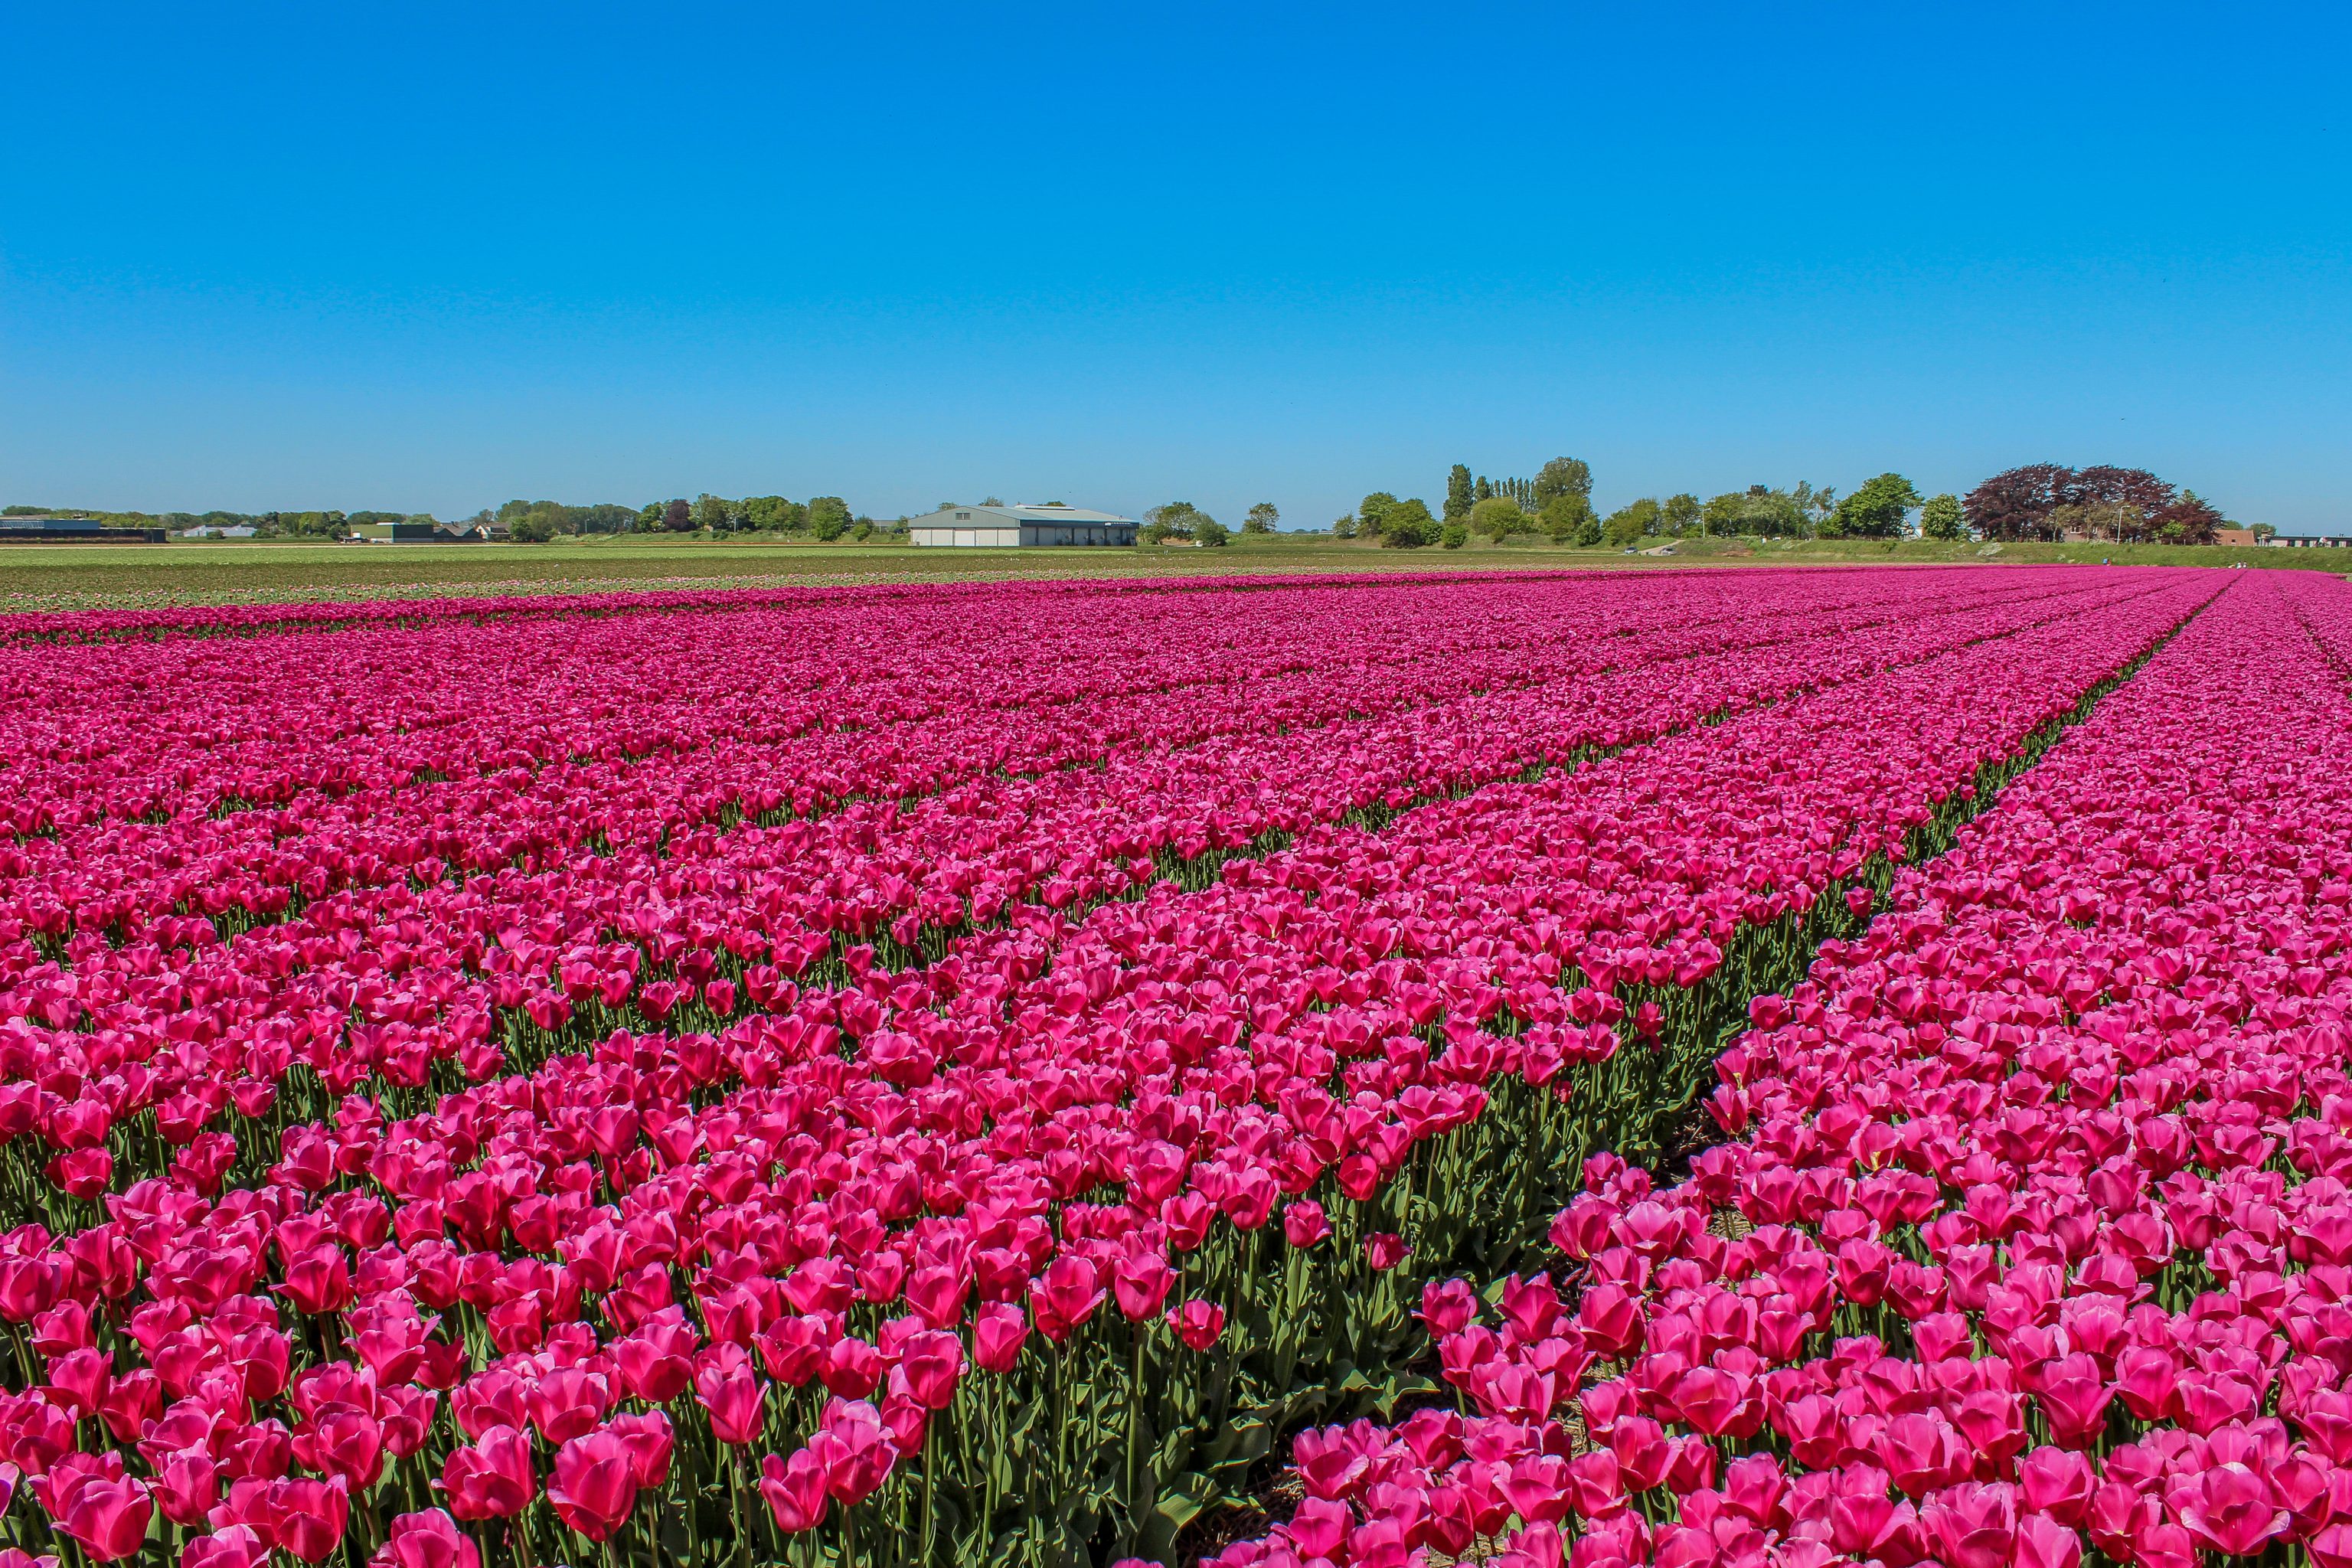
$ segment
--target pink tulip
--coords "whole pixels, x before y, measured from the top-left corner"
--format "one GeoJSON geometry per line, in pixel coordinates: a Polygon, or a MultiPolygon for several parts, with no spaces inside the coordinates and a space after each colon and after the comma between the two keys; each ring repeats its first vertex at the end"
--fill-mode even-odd
{"type": "MultiPolygon", "coordinates": [[[[179,1568],[260,1568],[268,1562],[269,1547],[250,1526],[234,1525],[209,1534],[192,1537],[179,1557],[179,1568]]],[[[32,1560],[42,1568],[54,1568],[54,1559],[32,1560]]],[[[32,1568],[32,1564],[15,1564],[0,1562],[0,1568],[32,1568]]]]}
{"type": "Polygon", "coordinates": [[[474,1542],[446,1512],[436,1509],[397,1516],[392,1522],[383,1546],[373,1561],[377,1568],[479,1568],[479,1552],[474,1542]]]}
{"type": "Polygon", "coordinates": [[[1216,1343],[1224,1327],[1224,1314],[1222,1308],[1204,1300],[1192,1299],[1170,1310],[1169,1318],[1179,1337],[1187,1347],[1197,1352],[1204,1352],[1216,1343]]]}
{"type": "Polygon", "coordinates": [[[1030,1287],[1030,1298],[1038,1331],[1057,1342],[1066,1339],[1100,1306],[1106,1293],[1099,1285],[1097,1270],[1092,1262],[1076,1255],[1059,1257],[1030,1287]]]}
{"type": "Polygon", "coordinates": [[[824,1464],[808,1448],[796,1449],[787,1461],[772,1454],[764,1457],[760,1489],[772,1508],[780,1529],[790,1534],[813,1529],[824,1520],[830,1501],[824,1464]]]}
{"type": "Polygon", "coordinates": [[[1312,1247],[1331,1235],[1331,1227],[1320,1205],[1308,1200],[1297,1200],[1284,1209],[1283,1221],[1286,1239],[1295,1247],[1312,1247]]]}
{"type": "Polygon", "coordinates": [[[135,1479],[98,1477],[80,1482],[65,1503],[57,1521],[98,1562],[112,1562],[135,1552],[143,1542],[154,1509],[147,1488],[135,1479]]]}
{"type": "Polygon", "coordinates": [[[992,1303],[979,1309],[972,1331],[974,1364],[983,1371],[1001,1375],[1012,1371],[1030,1331],[1027,1320],[1019,1308],[1006,1303],[992,1303]]]}
{"type": "Polygon", "coordinates": [[[2198,1543],[2227,1556],[2252,1555],[2267,1542],[2284,1534],[2290,1525],[2287,1510],[2277,1507],[2269,1486],[2246,1466],[2231,1463],[2207,1469],[2174,1491],[2168,1502],[2180,1523],[2198,1543]]]}
{"type": "Polygon", "coordinates": [[[266,1508],[276,1543],[306,1563],[319,1564],[339,1545],[347,1525],[350,1506],[346,1478],[339,1474],[323,1482],[300,1479],[283,1479],[269,1483],[266,1508]]]}
{"type": "Polygon", "coordinates": [[[631,1460],[633,1473],[641,1488],[659,1488],[667,1482],[670,1472],[675,1436],[667,1416],[658,1409],[637,1414],[625,1414],[611,1418],[604,1430],[625,1446],[631,1460]]]}
{"type": "Polygon", "coordinates": [[[453,1448],[445,1465],[442,1482],[452,1514],[466,1521],[513,1517],[537,1495],[537,1483],[528,1436],[511,1426],[501,1426],[486,1428],[472,1446],[453,1448]]]}
{"type": "Polygon", "coordinates": [[[921,1405],[931,1410],[944,1410],[952,1403],[963,1371],[963,1354],[961,1341],[951,1334],[931,1331],[910,1335],[902,1349],[899,1368],[910,1395],[921,1405]]]}
{"type": "Polygon", "coordinates": [[[808,1447],[823,1469],[828,1491],[846,1506],[855,1506],[879,1487],[895,1464],[898,1453],[877,1412],[868,1404],[836,1400],[827,1406],[824,1419],[808,1447]]]}
{"type": "Polygon", "coordinates": [[[639,1489],[637,1463],[629,1443],[602,1428],[569,1441],[558,1450],[546,1490],[550,1502],[565,1525],[593,1541],[605,1541],[625,1522],[634,1507],[639,1489]]]}

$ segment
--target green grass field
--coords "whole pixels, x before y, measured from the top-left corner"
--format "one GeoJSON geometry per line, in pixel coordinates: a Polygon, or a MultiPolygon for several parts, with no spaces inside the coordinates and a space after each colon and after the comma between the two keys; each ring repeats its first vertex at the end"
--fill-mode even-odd
{"type": "Polygon", "coordinates": [[[193,541],[153,545],[0,547],[0,612],[360,599],[931,580],[1269,573],[1593,568],[1904,562],[2100,562],[2352,571],[2352,551],[2207,548],[1948,544],[1922,542],[1688,540],[1669,558],[1536,543],[1402,551],[1316,535],[1240,536],[1225,550],[1152,545],[1116,551],[916,550],[907,545],[657,536],[606,536],[541,545],[368,545],[193,541]]]}

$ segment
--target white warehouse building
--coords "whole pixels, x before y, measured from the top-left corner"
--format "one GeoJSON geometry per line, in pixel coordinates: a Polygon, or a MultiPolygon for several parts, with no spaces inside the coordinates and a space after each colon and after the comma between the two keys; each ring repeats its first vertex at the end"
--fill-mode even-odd
{"type": "Polygon", "coordinates": [[[917,546],[970,547],[1070,546],[1132,546],[1136,542],[1139,524],[1136,520],[1055,502],[1029,505],[958,505],[908,520],[907,525],[911,543],[917,546]]]}

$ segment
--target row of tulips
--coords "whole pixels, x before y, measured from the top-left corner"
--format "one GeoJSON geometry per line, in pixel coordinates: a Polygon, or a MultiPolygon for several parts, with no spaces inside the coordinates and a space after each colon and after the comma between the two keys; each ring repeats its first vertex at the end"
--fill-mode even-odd
{"type": "Polygon", "coordinates": [[[2338,583],[2240,582],[1932,863],[1904,873],[1864,934],[1827,945],[1803,984],[1754,1001],[1751,1027],[1720,1059],[1713,1110],[1733,1141],[1706,1152],[1672,1185],[1603,1154],[1553,1225],[1554,1268],[1486,1287],[1433,1280],[1417,1307],[1454,1394],[1386,1428],[1366,1422],[1302,1435],[1293,1455],[1303,1498],[1286,1522],[1219,1555],[1226,1566],[1418,1563],[1439,1552],[1508,1564],[2027,1564],[2352,1562],[2352,710],[2341,651],[2352,644],[2352,598],[2338,583]]]}
{"type": "MultiPolygon", "coordinates": [[[[63,1236],[20,1229],[0,1264],[0,1317],[16,1324],[24,1382],[7,1434],[45,1520],[93,1552],[283,1550],[306,1558],[379,1538],[542,1555],[580,1536],[638,1556],[858,1550],[859,1521],[894,1554],[1058,1556],[1100,1538],[1137,1543],[1224,1484],[1313,1403],[1377,1394],[1403,1330],[1398,1265],[1460,1254],[1496,1173],[1463,1136],[1515,1119],[1518,1147],[1563,1142],[1564,1089],[1592,1095],[1630,1070],[1615,1038],[1689,1037],[1692,996],[1725,997],[1709,932],[1788,931],[1947,796],[2188,613],[2210,589],[2174,581],[2078,616],[1527,785],[1500,811],[1480,793],[1406,814],[1388,836],[1422,835],[1394,857],[1360,830],[1234,868],[1216,889],[1159,889],[1076,920],[1049,909],[960,938],[936,963],[897,974],[854,951],[826,987],[743,973],[760,1010],[708,1034],[507,1019],[506,1044],[557,1053],[538,1071],[436,1097],[388,1073],[319,1124],[257,1137],[292,1057],[257,1075],[233,1031],[190,1030],[164,1058],[92,1059],[107,1026],[26,1027],[15,1036],[40,1081],[58,1051],[97,1089],[160,1060],[186,1069],[172,1120],[155,1116],[154,1174],[88,1180],[144,1126],[76,1131],[47,1174],[106,1196],[104,1221],[63,1236]],[[1727,814],[1722,855],[1668,842],[1667,789],[1694,790],[1727,814]],[[1653,879],[1591,850],[1602,834],[1650,834],[1653,879]],[[1465,872],[1526,844],[1539,850],[1490,880],[1465,872]],[[1684,928],[1651,916],[1720,888],[1684,928]],[[1660,993],[1629,1013],[1617,991],[1660,993]]],[[[299,961],[387,968],[425,935],[393,920],[299,961]]],[[[321,1079],[341,1058],[322,1054],[286,1081],[321,1079]]],[[[341,1045],[344,1014],[300,1043],[341,1045]]]]}

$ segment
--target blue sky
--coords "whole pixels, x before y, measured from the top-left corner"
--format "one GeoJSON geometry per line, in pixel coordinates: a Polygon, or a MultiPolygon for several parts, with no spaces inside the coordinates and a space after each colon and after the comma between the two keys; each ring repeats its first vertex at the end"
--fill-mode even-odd
{"type": "Polygon", "coordinates": [[[461,514],[513,496],[638,502],[678,493],[835,493],[880,516],[988,493],[1136,509],[1180,496],[1227,518],[1271,498],[1292,524],[1319,525],[1375,488],[1435,497],[1449,462],[1518,475],[1561,453],[1592,463],[1598,501],[1805,479],[1844,488],[1888,468],[1939,490],[2028,460],[2138,464],[2290,531],[2352,524],[2352,121],[2341,70],[2352,28],[2343,6],[1013,7],[351,6],[0,9],[11,82],[0,149],[0,499],[141,509],[373,507],[461,514]]]}

